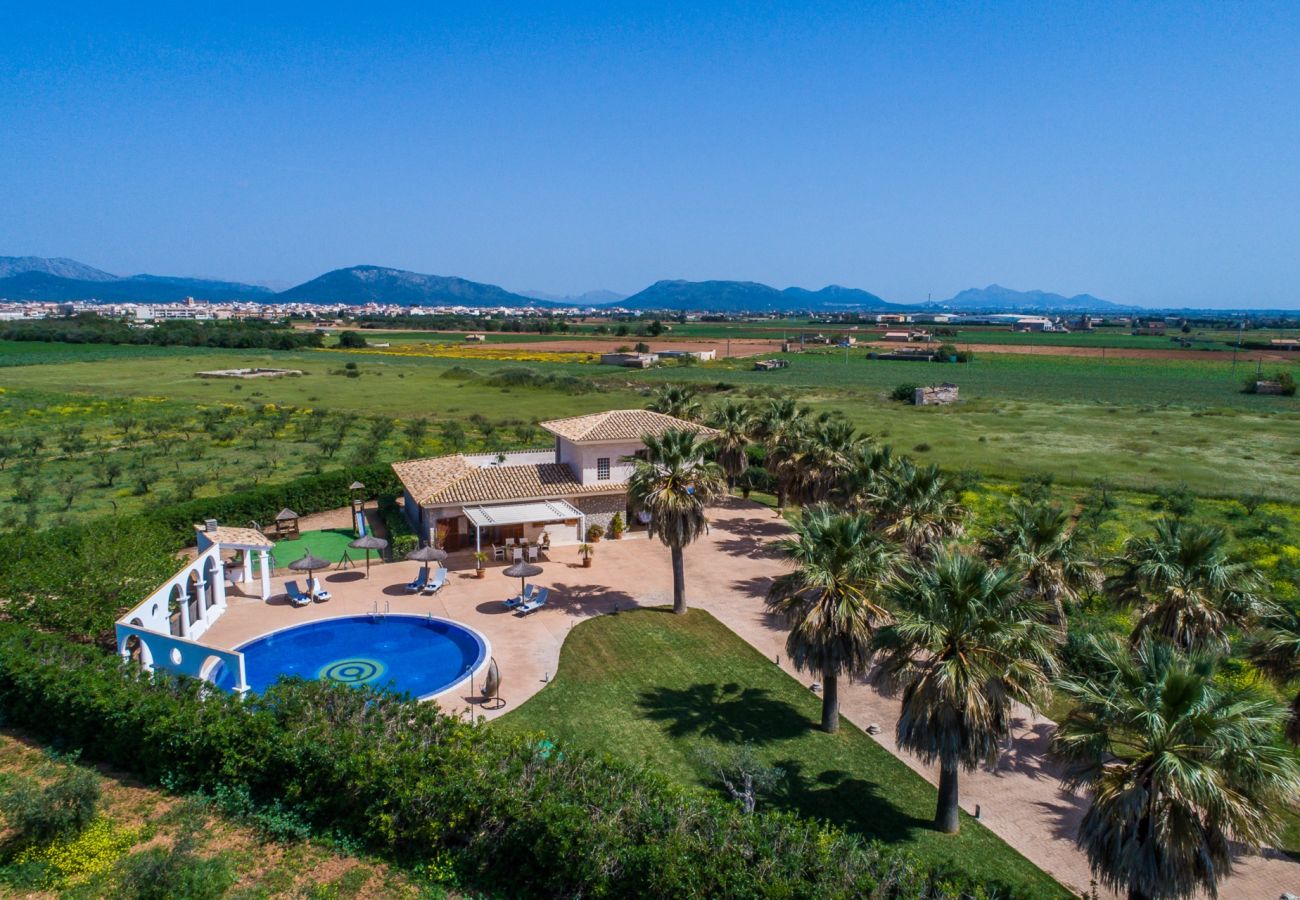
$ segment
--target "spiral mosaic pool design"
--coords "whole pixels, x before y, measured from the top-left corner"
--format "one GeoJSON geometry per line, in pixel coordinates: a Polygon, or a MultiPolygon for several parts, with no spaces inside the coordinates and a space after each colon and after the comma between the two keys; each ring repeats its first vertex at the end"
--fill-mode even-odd
{"type": "MultiPolygon", "coordinates": [[[[321,679],[354,686],[366,685],[423,698],[438,694],[468,678],[487,659],[487,641],[468,627],[445,620],[407,615],[390,615],[379,618],[356,616],[327,619],[283,629],[236,648],[244,654],[246,675],[251,691],[261,692],[281,678],[291,676],[321,679]]],[[[209,677],[217,686],[233,690],[235,677],[219,663],[209,677]]]]}

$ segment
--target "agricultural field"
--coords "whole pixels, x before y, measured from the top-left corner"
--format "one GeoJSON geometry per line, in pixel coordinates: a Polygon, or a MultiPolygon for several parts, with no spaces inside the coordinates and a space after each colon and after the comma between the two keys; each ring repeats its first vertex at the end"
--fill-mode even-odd
{"type": "Polygon", "coordinates": [[[537,420],[647,403],[652,390],[667,383],[693,384],[710,396],[755,400],[789,394],[820,410],[837,410],[865,432],[921,459],[1012,481],[1033,472],[1083,486],[1101,478],[1140,491],[1183,482],[1199,493],[1295,495],[1300,486],[1300,400],[1241,393],[1246,366],[1200,361],[1099,360],[1050,356],[979,355],[968,365],[869,360],[865,352],[830,349],[791,355],[789,369],[757,373],[746,360],[632,371],[568,361],[443,358],[411,354],[337,350],[245,351],[100,345],[6,344],[0,346],[0,423],[9,442],[0,441],[0,489],[14,493],[24,441],[41,440],[39,455],[49,469],[41,478],[48,500],[57,488],[79,495],[41,505],[50,516],[135,508],[151,502],[150,494],[193,496],[309,472],[338,460],[400,458],[466,449],[501,449],[545,445],[533,425],[537,420]],[[897,384],[957,382],[963,400],[951,407],[915,408],[887,399],[897,384]],[[198,369],[270,366],[302,369],[304,377],[246,380],[196,379],[198,369]],[[132,488],[132,462],[156,448],[157,486],[132,488]],[[116,456],[122,471],[111,479],[94,471],[116,456]],[[137,420],[132,441],[113,417],[137,420]],[[414,443],[403,431],[420,419],[426,424],[414,443]],[[194,425],[223,420],[212,436],[194,425]],[[343,427],[342,444],[320,441],[343,427]]]}

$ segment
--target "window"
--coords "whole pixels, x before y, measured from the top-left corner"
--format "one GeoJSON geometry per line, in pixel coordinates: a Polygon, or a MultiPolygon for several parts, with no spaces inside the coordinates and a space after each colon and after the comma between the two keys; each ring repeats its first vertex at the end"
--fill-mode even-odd
{"type": "Polygon", "coordinates": [[[597,480],[610,480],[610,458],[603,457],[597,459],[597,480]]]}

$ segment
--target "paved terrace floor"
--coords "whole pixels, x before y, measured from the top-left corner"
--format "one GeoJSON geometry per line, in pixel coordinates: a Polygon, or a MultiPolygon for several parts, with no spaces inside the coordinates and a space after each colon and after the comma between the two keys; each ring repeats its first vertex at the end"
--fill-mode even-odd
{"type": "MultiPolygon", "coordinates": [[[[482,711],[468,691],[441,698],[442,706],[492,717],[512,710],[543,687],[556,670],[561,644],[570,629],[585,618],[636,605],[662,605],[672,602],[668,551],[655,541],[625,539],[598,543],[592,569],[583,569],[575,547],[555,547],[536,582],[551,589],[549,606],[523,619],[505,609],[501,601],[518,591],[518,580],[503,578],[501,563],[493,563],[484,579],[476,579],[469,555],[453,555],[446,587],[433,597],[407,595],[403,587],[417,575],[418,563],[373,564],[369,581],[361,570],[328,573],[323,578],[334,599],[296,610],[278,593],[269,602],[232,595],[230,609],[206,634],[204,640],[227,649],[275,629],[327,617],[363,614],[387,603],[391,613],[429,613],[468,625],[488,637],[502,674],[501,695],[507,703],[499,713],[482,711]]],[[[1091,879],[1086,861],[1072,841],[1085,806],[1059,789],[1056,771],[1043,757],[1054,724],[1027,716],[1019,720],[997,768],[961,776],[962,807],[972,814],[979,804],[985,825],[1072,890],[1085,891],[1091,879]]],[[[772,577],[786,569],[766,545],[787,530],[770,509],[736,499],[727,501],[712,512],[711,533],[686,551],[688,602],[708,611],[806,685],[817,678],[791,671],[784,654],[785,631],[763,609],[762,598],[772,577]]],[[[1219,894],[1224,898],[1277,898],[1285,891],[1300,892],[1300,866],[1283,855],[1245,855],[1219,894]]],[[[878,723],[883,731],[875,738],[933,784],[938,774],[897,749],[893,738],[899,703],[869,686],[857,683],[841,685],[842,714],[861,728],[878,723]]],[[[286,572],[274,579],[275,590],[282,591],[285,578],[299,575],[286,572]]]]}

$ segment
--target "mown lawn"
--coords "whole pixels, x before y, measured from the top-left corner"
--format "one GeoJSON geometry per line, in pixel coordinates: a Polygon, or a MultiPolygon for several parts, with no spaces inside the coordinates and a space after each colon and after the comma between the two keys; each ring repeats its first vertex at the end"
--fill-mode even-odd
{"type": "Polygon", "coordinates": [[[650,766],[687,785],[710,791],[718,788],[693,759],[697,747],[753,744],[763,759],[785,771],[781,784],[763,803],[829,821],[865,837],[910,849],[929,859],[940,860],[979,877],[1004,879],[1030,896],[1068,896],[1060,886],[980,824],[963,815],[961,834],[951,837],[931,830],[936,790],[864,733],[845,721],[837,736],[818,732],[819,700],[706,612],[695,610],[680,618],[659,610],[641,610],[596,618],[578,625],[565,641],[557,674],[544,690],[492,726],[520,732],[544,732],[561,746],[607,753],[626,762],[650,766]]]}

